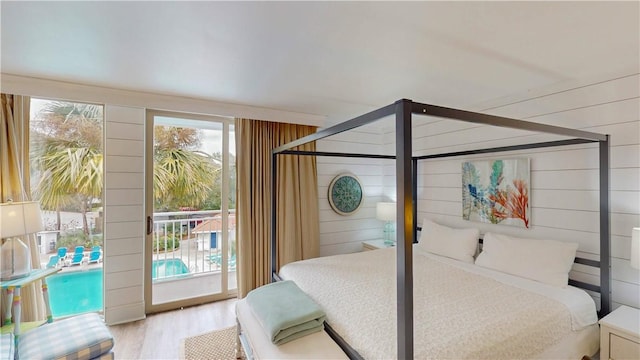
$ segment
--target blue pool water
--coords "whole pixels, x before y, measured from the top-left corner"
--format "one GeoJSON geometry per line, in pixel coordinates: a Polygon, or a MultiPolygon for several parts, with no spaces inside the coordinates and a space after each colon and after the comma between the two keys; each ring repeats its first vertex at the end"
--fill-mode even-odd
{"type": "Polygon", "coordinates": [[[179,275],[188,274],[189,270],[185,263],[180,259],[167,259],[165,260],[157,260],[153,261],[152,272],[152,279],[155,279],[167,277],[173,277],[179,275]]]}
{"type": "MultiPolygon", "coordinates": [[[[53,317],[56,318],[88,312],[103,311],[103,269],[92,269],[89,270],[59,273],[50,276],[46,278],[51,308],[53,317]]],[[[188,268],[181,259],[168,259],[166,260],[154,260],[152,266],[152,278],[154,279],[185,274],[189,273],[188,268]]]]}
{"type": "Polygon", "coordinates": [[[103,310],[103,269],[93,269],[91,270],[61,273],[50,276],[46,278],[51,308],[53,317],[55,318],[88,312],[99,311],[103,310]]]}

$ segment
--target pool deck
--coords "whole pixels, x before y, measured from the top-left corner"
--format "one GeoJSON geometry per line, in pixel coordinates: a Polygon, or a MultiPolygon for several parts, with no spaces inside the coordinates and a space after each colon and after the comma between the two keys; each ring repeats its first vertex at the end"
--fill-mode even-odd
{"type": "MultiPolygon", "coordinates": [[[[102,262],[89,264],[84,261],[78,265],[66,266],[58,267],[61,269],[61,273],[67,272],[82,271],[94,269],[102,268],[102,262]]],[[[48,262],[51,255],[55,255],[55,252],[50,254],[40,254],[40,258],[41,268],[45,268],[48,262]]]]}
{"type": "MultiPolygon", "coordinates": [[[[192,249],[191,251],[178,251],[157,254],[153,254],[153,260],[178,259],[182,260],[188,267],[191,273],[198,273],[219,270],[219,265],[211,263],[207,260],[211,253],[210,251],[196,250],[192,249]]],[[[88,257],[89,252],[85,252],[85,258],[80,265],[65,265],[60,267],[62,272],[84,271],[104,267],[102,262],[88,264],[86,260],[88,257]]],[[[40,258],[41,268],[45,268],[51,256],[56,254],[54,253],[49,254],[40,254],[40,258]]]]}

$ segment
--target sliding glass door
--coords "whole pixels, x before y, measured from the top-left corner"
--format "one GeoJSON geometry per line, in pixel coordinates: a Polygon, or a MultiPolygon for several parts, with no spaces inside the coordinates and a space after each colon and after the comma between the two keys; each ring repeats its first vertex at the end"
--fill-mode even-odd
{"type": "Polygon", "coordinates": [[[235,296],[236,285],[235,190],[235,150],[233,122],[228,118],[156,111],[148,110],[147,115],[147,173],[146,194],[147,232],[145,248],[146,260],[145,293],[147,312],[162,311],[235,296]]]}

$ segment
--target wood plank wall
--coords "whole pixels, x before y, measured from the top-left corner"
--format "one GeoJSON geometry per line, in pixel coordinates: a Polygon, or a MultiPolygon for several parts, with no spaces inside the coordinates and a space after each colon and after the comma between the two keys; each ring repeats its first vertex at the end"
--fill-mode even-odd
{"type": "Polygon", "coordinates": [[[104,197],[105,201],[104,212],[105,221],[104,258],[104,308],[105,320],[109,325],[145,318],[145,309],[143,289],[144,271],[143,266],[144,228],[145,224],[144,217],[144,133],[145,109],[110,105],[105,106],[105,188],[104,197]]]}
{"type": "MultiPolygon", "coordinates": [[[[390,199],[383,196],[383,167],[386,160],[377,160],[350,158],[326,157],[318,157],[318,188],[320,219],[320,250],[321,256],[362,251],[362,241],[367,240],[382,238],[383,222],[376,219],[376,202],[390,199]],[[344,216],[332,211],[328,199],[328,186],[336,175],[346,172],[354,174],[360,179],[363,186],[364,196],[363,205],[354,215],[344,216]]],[[[380,154],[382,140],[382,136],[379,128],[366,127],[333,136],[331,138],[318,141],[317,146],[317,151],[342,152],[380,154]]]]}
{"type": "MultiPolygon", "coordinates": [[[[640,75],[636,73],[608,79],[582,83],[574,86],[530,93],[525,97],[504,99],[472,110],[555,125],[609,134],[611,141],[611,158],[610,200],[612,247],[612,296],[614,308],[621,304],[640,307],[640,272],[629,266],[631,229],[640,225],[640,75]]],[[[531,150],[499,154],[500,157],[527,157],[531,159],[531,229],[525,230],[514,227],[467,222],[461,219],[461,163],[466,160],[496,157],[489,155],[420,162],[419,170],[418,224],[426,217],[454,227],[479,227],[482,232],[495,231],[524,237],[557,239],[579,243],[579,256],[598,259],[599,255],[598,150],[595,144],[531,150]]],[[[423,117],[420,121],[414,119],[414,152],[425,154],[517,144],[558,138],[545,136],[531,136],[524,132],[508,129],[499,129],[454,121],[423,117]]],[[[581,265],[575,265],[570,277],[598,284],[598,271],[581,265]]],[[[385,183],[393,184],[394,168],[388,165],[384,167],[385,183]]],[[[393,135],[386,132],[382,138],[385,150],[393,149],[393,135]]]]}

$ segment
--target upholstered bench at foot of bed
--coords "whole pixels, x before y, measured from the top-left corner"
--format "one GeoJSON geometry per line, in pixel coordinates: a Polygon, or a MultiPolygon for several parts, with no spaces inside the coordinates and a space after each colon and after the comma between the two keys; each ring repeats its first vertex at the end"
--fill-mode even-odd
{"type": "Polygon", "coordinates": [[[335,360],[348,359],[347,356],[325,331],[316,332],[278,346],[272,343],[268,336],[263,329],[244,298],[236,303],[236,315],[239,328],[246,341],[243,345],[245,353],[245,358],[249,360],[272,359],[312,359],[335,360]]]}
{"type": "Polygon", "coordinates": [[[72,359],[77,360],[100,359],[114,359],[111,350],[114,344],[113,336],[98,314],[94,313],[89,313],[53,322],[28,331],[20,336],[17,351],[18,359],[26,360],[47,359],[72,359]]]}

